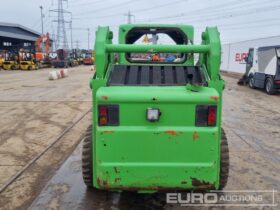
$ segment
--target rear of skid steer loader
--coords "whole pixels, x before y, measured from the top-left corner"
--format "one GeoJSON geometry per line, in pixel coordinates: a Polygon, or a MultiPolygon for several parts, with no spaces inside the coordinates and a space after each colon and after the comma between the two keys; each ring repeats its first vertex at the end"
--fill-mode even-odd
{"type": "Polygon", "coordinates": [[[85,136],[83,155],[83,175],[86,185],[101,189],[115,190],[152,191],[175,189],[218,189],[223,187],[226,183],[228,172],[228,148],[224,132],[221,127],[223,81],[220,77],[220,69],[221,50],[219,34],[216,28],[208,28],[202,33],[202,45],[193,45],[193,27],[182,25],[130,25],[121,26],[119,32],[119,44],[113,46],[112,41],[113,35],[108,27],[99,27],[96,34],[95,53],[96,73],[90,82],[93,100],[93,121],[85,136]],[[174,45],[146,45],[132,44],[142,36],[149,33],[153,35],[157,33],[165,33],[178,44],[174,45]],[[142,57],[149,57],[149,54],[155,53],[162,57],[168,53],[175,53],[183,58],[180,62],[151,62],[146,60],[136,61],[130,59],[131,53],[140,53],[142,57]],[[199,62],[194,66],[194,53],[199,53],[199,62]],[[118,63],[114,63],[116,52],[119,59],[118,63]]]}

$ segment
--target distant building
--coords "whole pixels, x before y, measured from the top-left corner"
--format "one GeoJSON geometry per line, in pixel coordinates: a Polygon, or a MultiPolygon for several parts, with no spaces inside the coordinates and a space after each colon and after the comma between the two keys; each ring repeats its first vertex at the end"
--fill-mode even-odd
{"type": "Polygon", "coordinates": [[[33,30],[18,24],[0,22],[0,50],[18,51],[21,48],[35,50],[35,44],[36,40],[41,34],[33,30]]]}
{"type": "Polygon", "coordinates": [[[276,45],[280,45],[280,36],[274,36],[272,37],[262,38],[244,41],[234,43],[224,44],[222,46],[222,57],[221,70],[229,71],[234,72],[244,73],[246,65],[245,61],[249,48],[254,47],[271,46],[276,45]]]}

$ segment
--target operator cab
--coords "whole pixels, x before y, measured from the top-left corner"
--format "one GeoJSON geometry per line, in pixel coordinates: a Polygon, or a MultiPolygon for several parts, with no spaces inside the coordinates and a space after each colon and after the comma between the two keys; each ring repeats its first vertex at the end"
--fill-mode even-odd
{"type": "MultiPolygon", "coordinates": [[[[160,27],[149,28],[143,27],[135,27],[128,32],[126,36],[126,44],[147,45],[161,45],[165,44],[172,45],[186,45],[189,41],[187,36],[184,32],[177,28],[171,28],[173,27],[168,28],[160,27]]],[[[165,53],[149,52],[144,53],[126,53],[126,58],[129,62],[134,63],[182,63],[187,59],[187,55],[183,53],[165,53]]]]}
{"type": "MultiPolygon", "coordinates": [[[[188,83],[201,85],[205,84],[205,75],[200,68],[200,66],[194,66],[194,60],[193,53],[188,53],[168,52],[161,53],[154,51],[142,52],[134,52],[120,53],[116,56],[121,58],[119,63],[112,65],[107,85],[110,86],[184,86],[188,83]]],[[[163,26],[145,27],[140,25],[127,29],[125,27],[119,32],[125,32],[127,33],[120,37],[124,37],[124,39],[120,39],[120,43],[124,43],[130,45],[147,45],[145,46],[154,45],[167,45],[172,46],[193,44],[192,38],[193,28],[188,26],[182,29],[172,26],[163,26]]]]}

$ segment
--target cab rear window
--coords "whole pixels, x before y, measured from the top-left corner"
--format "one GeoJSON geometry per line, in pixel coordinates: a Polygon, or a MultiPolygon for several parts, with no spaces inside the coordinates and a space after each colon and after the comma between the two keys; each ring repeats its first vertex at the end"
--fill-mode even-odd
{"type": "MultiPolygon", "coordinates": [[[[126,44],[147,45],[177,45],[188,44],[188,39],[186,35],[180,29],[176,28],[137,28],[132,29],[127,33],[126,40],[126,44]]],[[[183,53],[164,53],[148,52],[146,53],[126,53],[126,58],[129,62],[134,63],[181,63],[185,62],[187,58],[187,54],[183,53]]]]}

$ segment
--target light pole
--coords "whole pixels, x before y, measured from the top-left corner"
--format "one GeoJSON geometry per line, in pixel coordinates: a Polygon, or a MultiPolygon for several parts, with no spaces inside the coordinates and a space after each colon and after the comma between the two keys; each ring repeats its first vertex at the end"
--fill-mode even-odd
{"type": "Polygon", "coordinates": [[[132,22],[132,19],[133,17],[135,22],[135,17],[132,13],[131,15],[130,9],[128,12],[129,13],[124,15],[128,17],[127,22],[129,24],[133,23],[132,22]]]}
{"type": "Polygon", "coordinates": [[[90,48],[90,43],[89,45],[90,39],[90,30],[91,29],[87,28],[88,34],[88,51],[90,48]]]}
{"type": "Polygon", "coordinates": [[[70,36],[71,40],[71,51],[73,48],[73,35],[72,22],[72,13],[70,13],[71,17],[70,26],[70,31],[71,29],[70,34],[71,38],[70,36]]]}
{"type": "Polygon", "coordinates": [[[44,32],[43,19],[44,18],[43,11],[43,6],[40,6],[41,14],[41,25],[42,35],[44,32]]]}

